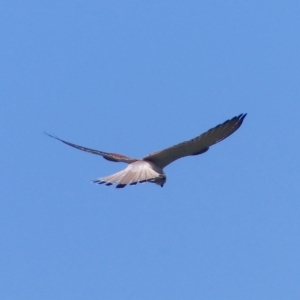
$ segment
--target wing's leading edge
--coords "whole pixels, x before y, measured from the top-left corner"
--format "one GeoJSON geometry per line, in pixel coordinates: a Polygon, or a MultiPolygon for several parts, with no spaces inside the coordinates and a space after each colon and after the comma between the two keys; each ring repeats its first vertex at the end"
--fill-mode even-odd
{"type": "Polygon", "coordinates": [[[209,147],[223,140],[229,136],[233,133],[242,125],[243,121],[247,114],[242,114],[224,122],[193,139],[181,143],[165,149],[153,153],[143,158],[143,160],[151,162],[162,168],[163,168],[174,161],[182,157],[201,154],[208,151],[209,147]]]}
{"type": "Polygon", "coordinates": [[[57,137],[44,132],[44,133],[50,137],[60,141],[67,145],[83,151],[101,156],[107,160],[115,162],[124,162],[129,164],[133,162],[137,161],[137,159],[114,153],[109,153],[101,151],[88,148],[71,143],[61,139],[57,137]]]}

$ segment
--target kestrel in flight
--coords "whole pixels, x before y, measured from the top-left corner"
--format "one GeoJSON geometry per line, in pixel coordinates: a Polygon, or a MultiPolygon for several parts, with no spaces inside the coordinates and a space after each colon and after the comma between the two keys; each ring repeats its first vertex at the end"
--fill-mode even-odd
{"type": "Polygon", "coordinates": [[[127,184],[134,185],[138,183],[151,182],[160,185],[162,188],[166,181],[166,175],[163,170],[167,165],[180,158],[187,156],[198,155],[208,151],[209,147],[225,139],[237,130],[241,125],[247,114],[241,114],[229,120],[228,120],[221,124],[192,139],[173,146],[150,154],[141,159],[137,159],[114,153],[109,153],[91,149],[67,142],[55,136],[46,133],[47,135],[60,141],[70,146],[86,152],[99,155],[109,161],[127,163],[128,165],[124,170],[106,177],[98,178],[92,182],[109,186],[117,183],[117,188],[124,188],[127,184]]]}

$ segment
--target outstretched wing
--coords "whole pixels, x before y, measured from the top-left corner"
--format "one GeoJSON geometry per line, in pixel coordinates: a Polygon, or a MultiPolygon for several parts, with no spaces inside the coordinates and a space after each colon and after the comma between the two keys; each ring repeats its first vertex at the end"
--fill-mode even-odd
{"type": "Polygon", "coordinates": [[[172,162],[182,157],[201,154],[207,151],[209,147],[223,140],[229,136],[237,130],[241,125],[243,121],[247,114],[241,114],[211,129],[197,137],[193,139],[173,146],[160,151],[155,152],[143,158],[143,160],[152,162],[159,167],[163,168],[172,162]]]}
{"type": "Polygon", "coordinates": [[[136,161],[137,159],[114,153],[110,153],[104,152],[97,150],[95,150],[77,145],[63,140],[55,136],[49,134],[45,132],[45,134],[66,144],[77,149],[94,154],[99,155],[106,159],[107,160],[115,162],[124,162],[129,164],[136,161]]]}

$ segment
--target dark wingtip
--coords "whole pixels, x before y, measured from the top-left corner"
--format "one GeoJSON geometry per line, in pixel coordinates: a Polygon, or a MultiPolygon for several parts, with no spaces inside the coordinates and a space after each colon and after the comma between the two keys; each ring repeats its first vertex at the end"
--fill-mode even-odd
{"type": "Polygon", "coordinates": [[[247,113],[244,114],[243,112],[242,114],[240,114],[232,119],[236,119],[235,118],[237,119],[242,120],[247,116],[247,113]]]}
{"type": "Polygon", "coordinates": [[[234,131],[236,130],[242,125],[243,121],[247,115],[247,113],[243,114],[241,114],[234,118],[232,120],[236,119],[237,121],[236,125],[237,125],[235,130],[234,131]]]}
{"type": "Polygon", "coordinates": [[[239,117],[240,121],[242,122],[245,118],[247,115],[247,113],[243,114],[242,113],[239,117]]]}
{"type": "Polygon", "coordinates": [[[247,113],[243,114],[242,113],[239,117],[239,121],[240,125],[244,122],[243,121],[247,115],[247,113]]]}
{"type": "Polygon", "coordinates": [[[43,130],[43,134],[44,134],[50,137],[55,137],[50,134],[44,131],[43,130]]]}
{"type": "Polygon", "coordinates": [[[54,135],[52,135],[44,131],[43,132],[44,134],[50,137],[61,141],[61,139],[54,135]]]}
{"type": "Polygon", "coordinates": [[[247,113],[243,114],[243,113],[235,117],[230,120],[229,120],[224,123],[236,120],[238,123],[239,124],[237,128],[239,128],[243,122],[244,119],[247,115],[247,113]]]}

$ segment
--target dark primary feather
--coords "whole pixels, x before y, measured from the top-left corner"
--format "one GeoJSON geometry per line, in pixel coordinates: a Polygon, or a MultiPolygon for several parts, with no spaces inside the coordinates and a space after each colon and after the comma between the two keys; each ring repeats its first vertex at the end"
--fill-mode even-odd
{"type": "Polygon", "coordinates": [[[247,114],[241,114],[211,129],[197,137],[188,141],[183,142],[179,144],[173,146],[151,154],[143,158],[143,160],[152,162],[158,166],[163,168],[172,162],[182,157],[201,154],[207,151],[209,147],[223,140],[229,136],[237,130],[241,125],[243,121],[247,114]]]}
{"type": "Polygon", "coordinates": [[[137,160],[137,159],[132,158],[122,155],[114,153],[109,153],[80,146],[63,140],[57,137],[44,132],[44,133],[50,137],[60,141],[70,146],[83,151],[101,156],[107,160],[115,162],[120,162],[131,163],[137,160]]]}

